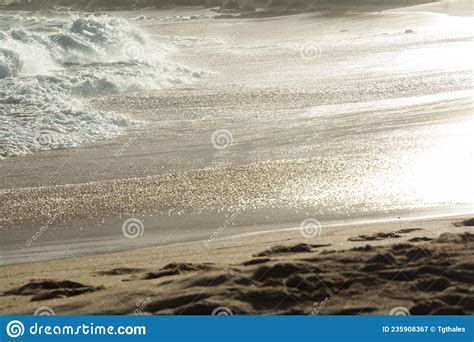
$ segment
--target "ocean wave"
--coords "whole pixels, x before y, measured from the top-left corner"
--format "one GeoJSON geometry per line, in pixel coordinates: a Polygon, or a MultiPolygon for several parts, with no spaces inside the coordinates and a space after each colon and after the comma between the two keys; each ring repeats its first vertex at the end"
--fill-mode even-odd
{"type": "Polygon", "coordinates": [[[73,147],[118,135],[127,127],[139,122],[119,114],[82,109],[82,98],[93,96],[101,96],[121,92],[161,89],[178,83],[189,82],[195,77],[200,77],[201,73],[167,61],[166,56],[173,47],[168,42],[161,44],[150,42],[145,34],[124,20],[105,15],[75,16],[66,19],[56,19],[54,25],[44,20],[26,28],[4,30],[0,35],[0,157],[28,154],[44,150],[73,147]]]}

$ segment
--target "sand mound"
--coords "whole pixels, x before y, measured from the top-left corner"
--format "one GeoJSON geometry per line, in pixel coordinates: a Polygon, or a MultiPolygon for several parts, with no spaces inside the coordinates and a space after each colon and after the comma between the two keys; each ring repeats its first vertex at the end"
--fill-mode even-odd
{"type": "Polygon", "coordinates": [[[331,245],[327,244],[314,244],[312,245],[303,243],[292,246],[275,246],[269,249],[259,253],[254,256],[258,257],[273,256],[280,255],[311,252],[316,248],[327,247],[331,245]]]}
{"type": "MultiPolygon", "coordinates": [[[[393,240],[393,234],[358,236],[345,243],[359,245],[350,249],[328,249],[329,245],[299,243],[288,246],[277,246],[254,254],[251,259],[234,263],[170,263],[156,270],[151,267],[120,267],[91,272],[96,285],[101,284],[105,286],[91,286],[67,280],[33,280],[23,285],[4,292],[3,296],[31,296],[30,301],[43,300],[42,305],[54,305],[55,313],[108,314],[150,314],[211,315],[220,310],[219,314],[302,314],[345,315],[368,314],[389,314],[392,308],[403,307],[412,315],[443,314],[474,314],[474,301],[471,294],[474,282],[474,234],[465,230],[461,233],[445,233],[436,238],[393,240]],[[386,239],[389,244],[361,245],[360,241],[386,239]],[[45,299],[78,296],[59,302],[50,302],[45,299]]],[[[407,230],[393,231],[397,234],[410,234],[407,230]]]]}
{"type": "Polygon", "coordinates": [[[3,296],[10,295],[32,296],[30,301],[39,301],[48,299],[70,297],[90,292],[93,292],[101,289],[101,287],[96,287],[85,285],[80,283],[67,280],[33,280],[23,286],[3,292],[3,296]]]}
{"type": "MultiPolygon", "coordinates": [[[[381,307],[391,308],[403,305],[413,314],[473,314],[474,302],[469,295],[474,281],[474,263],[462,261],[472,259],[473,233],[460,234],[444,234],[431,242],[418,245],[411,243],[396,244],[389,247],[359,248],[333,253],[321,253],[299,245],[286,249],[295,251],[291,260],[283,259],[256,258],[228,269],[217,269],[212,272],[200,271],[174,278],[172,284],[165,289],[166,297],[147,307],[146,311],[155,314],[211,314],[216,307],[225,306],[235,314],[361,314],[380,312],[381,307]]],[[[280,248],[270,249],[282,255],[280,248]]]]}

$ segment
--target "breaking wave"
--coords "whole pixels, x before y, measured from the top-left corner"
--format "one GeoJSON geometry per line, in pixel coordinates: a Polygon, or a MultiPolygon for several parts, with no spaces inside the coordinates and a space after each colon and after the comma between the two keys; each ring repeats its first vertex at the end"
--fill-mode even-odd
{"type": "Polygon", "coordinates": [[[84,109],[81,100],[93,96],[100,96],[122,92],[158,89],[189,81],[202,74],[168,61],[166,57],[172,48],[168,42],[160,44],[148,40],[145,34],[124,20],[105,15],[91,16],[74,16],[67,19],[48,19],[34,20],[23,28],[11,28],[0,32],[0,157],[30,154],[38,151],[71,147],[117,136],[127,127],[139,123],[134,119],[114,113],[84,109]]]}

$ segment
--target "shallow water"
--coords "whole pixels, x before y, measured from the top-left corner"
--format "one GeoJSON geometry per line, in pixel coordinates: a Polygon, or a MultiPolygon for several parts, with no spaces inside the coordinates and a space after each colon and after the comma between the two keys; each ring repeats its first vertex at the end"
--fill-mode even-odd
{"type": "MultiPolygon", "coordinates": [[[[213,167],[276,160],[316,159],[321,166],[321,173],[303,175],[286,183],[270,202],[284,201],[283,208],[313,208],[314,215],[368,213],[446,207],[471,207],[473,202],[472,115],[472,19],[423,13],[399,12],[330,18],[315,14],[258,20],[236,20],[218,21],[209,26],[207,19],[194,20],[187,26],[169,23],[160,28],[179,37],[196,32],[211,43],[184,47],[177,60],[190,65],[197,64],[214,74],[198,83],[196,93],[201,88],[219,89],[214,100],[204,101],[186,111],[178,110],[166,118],[166,124],[160,123],[161,129],[176,132],[176,139],[168,133],[169,140],[189,140],[186,146],[195,141],[195,151],[200,151],[204,142],[199,135],[209,138],[206,129],[218,132],[225,128],[231,135],[232,146],[215,152],[203,166],[213,167]]],[[[152,97],[141,97],[140,115],[153,121],[153,112],[147,110],[146,104],[152,97]]],[[[155,20],[145,16],[145,22],[155,20]]]]}
{"type": "MultiPolygon", "coordinates": [[[[179,74],[178,81],[186,83],[166,89],[154,89],[144,82],[140,91],[129,93],[126,88],[104,96],[74,96],[85,113],[123,119],[133,124],[126,130],[121,126],[109,136],[95,136],[75,144],[49,147],[70,147],[123,134],[105,142],[5,159],[0,164],[4,177],[1,184],[4,211],[2,247],[5,263],[19,262],[112,251],[120,249],[209,239],[222,224],[229,228],[220,237],[298,226],[305,219],[312,218],[325,223],[380,218],[405,219],[422,214],[431,216],[473,211],[472,103],[472,19],[434,14],[402,12],[353,15],[339,18],[311,14],[255,20],[209,20],[210,12],[184,9],[158,12],[142,11],[108,13],[124,20],[147,38],[142,53],[154,55],[152,46],[167,46],[166,60],[157,61],[180,68],[177,74],[165,72],[164,80],[179,74]],[[145,238],[125,239],[122,233],[122,222],[129,217],[138,218],[144,225],[145,238]],[[46,223],[47,230],[31,247],[24,244],[46,223]],[[204,169],[196,175],[185,172],[204,169]],[[56,220],[55,212],[64,216],[56,220]]],[[[121,81],[129,85],[131,72],[149,71],[149,64],[101,64],[80,65],[95,76],[94,67],[108,74],[126,69],[121,81]]],[[[69,66],[60,75],[78,73],[69,66]]],[[[31,127],[24,136],[34,136],[36,132],[31,127]]],[[[26,153],[39,151],[33,147],[26,153]]]]}

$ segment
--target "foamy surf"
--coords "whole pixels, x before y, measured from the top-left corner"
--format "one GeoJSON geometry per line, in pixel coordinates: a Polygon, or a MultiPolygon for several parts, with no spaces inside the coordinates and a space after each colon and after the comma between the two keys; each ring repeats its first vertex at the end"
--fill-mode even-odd
{"type": "Polygon", "coordinates": [[[19,18],[8,17],[4,22],[12,21],[12,25],[0,32],[0,157],[23,155],[45,150],[74,147],[119,135],[129,126],[137,124],[137,120],[116,113],[87,110],[82,107],[82,99],[93,96],[102,96],[115,93],[159,89],[179,83],[188,82],[202,74],[166,60],[172,46],[167,42],[158,43],[149,41],[145,33],[124,20],[104,15],[100,16],[73,16],[67,19],[31,20],[29,25],[14,27],[13,22],[19,18]]]}

